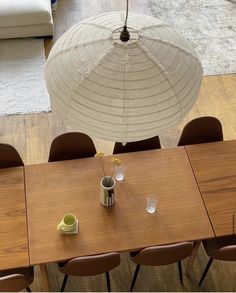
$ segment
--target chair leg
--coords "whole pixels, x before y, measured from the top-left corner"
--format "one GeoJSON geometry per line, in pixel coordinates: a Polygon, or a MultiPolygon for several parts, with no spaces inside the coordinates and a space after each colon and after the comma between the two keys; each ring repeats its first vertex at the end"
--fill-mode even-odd
{"type": "Polygon", "coordinates": [[[67,273],[64,277],[63,281],[60,292],[64,292],[65,287],[67,282],[68,277],[67,273]]]}
{"type": "Polygon", "coordinates": [[[179,277],[181,285],[183,286],[183,279],[182,270],[182,266],[181,261],[178,261],[178,265],[179,277]]]}
{"type": "Polygon", "coordinates": [[[107,289],[109,293],[110,291],[110,277],[109,272],[110,271],[106,272],[106,277],[107,289]]]}
{"type": "Polygon", "coordinates": [[[199,283],[199,285],[200,287],[202,283],[205,278],[210,267],[213,261],[213,258],[210,258],[203,273],[199,283]]]}
{"type": "Polygon", "coordinates": [[[136,268],[132,281],[130,289],[130,291],[132,291],[136,281],[140,268],[140,266],[141,265],[137,264],[136,268]]]}
{"type": "Polygon", "coordinates": [[[26,291],[28,292],[32,292],[30,288],[31,287],[26,287],[26,291]]]}

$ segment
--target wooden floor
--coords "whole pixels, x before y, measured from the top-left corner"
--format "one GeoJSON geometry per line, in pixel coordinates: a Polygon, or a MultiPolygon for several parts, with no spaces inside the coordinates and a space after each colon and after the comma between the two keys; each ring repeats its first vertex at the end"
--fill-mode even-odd
{"type": "MultiPolygon", "coordinates": [[[[4,117],[0,118],[0,142],[13,144],[20,153],[25,163],[30,164],[45,162],[47,161],[50,143],[55,136],[67,131],[76,131],[76,127],[65,125],[62,120],[54,113],[44,114],[24,115],[4,117]]],[[[200,289],[197,284],[208,258],[201,249],[195,262],[191,278],[184,277],[184,287],[180,285],[178,278],[177,265],[172,265],[158,268],[142,267],[134,291],[236,291],[236,263],[230,263],[215,261],[204,283],[200,289]]],[[[184,120],[177,127],[166,132],[160,135],[161,141],[163,147],[169,147],[176,146],[180,133],[184,125],[190,120],[196,117],[204,115],[216,116],[220,119],[223,125],[224,135],[225,140],[236,139],[236,74],[230,75],[204,77],[200,94],[197,102],[192,110],[184,120]]],[[[113,10],[121,10],[125,8],[125,0],[58,0],[58,8],[54,16],[55,26],[55,32],[54,39],[45,41],[46,56],[55,41],[73,24],[87,17],[113,10]]],[[[113,291],[128,291],[135,267],[131,262],[128,255],[122,255],[122,263],[120,267],[111,272],[111,285],[113,291]]],[[[106,291],[105,276],[98,276],[87,278],[70,278],[65,291],[106,291]]],[[[63,276],[59,273],[56,264],[51,264],[48,266],[51,286],[52,291],[59,291],[63,276]]],[[[130,10],[147,14],[151,14],[146,0],[130,0],[130,10]]],[[[99,140],[94,140],[98,150],[103,151],[107,154],[112,153],[113,143],[99,140]]],[[[38,268],[36,266],[35,273],[35,280],[31,289],[37,292],[40,288],[38,268]]]]}

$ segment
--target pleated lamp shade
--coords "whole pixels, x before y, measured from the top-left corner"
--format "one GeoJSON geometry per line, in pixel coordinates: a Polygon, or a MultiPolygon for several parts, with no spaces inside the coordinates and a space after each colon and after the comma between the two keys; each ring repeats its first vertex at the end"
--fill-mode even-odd
{"type": "Polygon", "coordinates": [[[128,28],[131,39],[127,42],[120,41],[120,33],[123,27],[124,21],[120,12],[114,12],[83,20],[69,29],[55,44],[51,51],[46,64],[45,70],[47,86],[51,100],[53,110],[60,112],[68,123],[77,125],[78,130],[94,137],[112,141],[127,142],[142,140],[157,135],[162,131],[177,125],[193,106],[200,90],[202,75],[202,67],[195,53],[186,40],[170,27],[149,16],[129,13],[128,28]]]}

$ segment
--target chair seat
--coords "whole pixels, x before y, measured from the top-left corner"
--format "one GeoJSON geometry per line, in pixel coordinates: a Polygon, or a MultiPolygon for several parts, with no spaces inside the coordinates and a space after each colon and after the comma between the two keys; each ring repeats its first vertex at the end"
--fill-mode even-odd
{"type": "Polygon", "coordinates": [[[29,285],[33,282],[34,278],[34,272],[33,267],[27,267],[25,268],[21,268],[4,270],[0,271],[0,292],[18,292],[27,289],[27,291],[30,291],[29,285]]]}
{"type": "Polygon", "coordinates": [[[34,272],[33,267],[28,267],[30,268],[20,268],[4,270],[0,271],[0,278],[3,277],[10,275],[16,274],[20,274],[25,276],[25,277],[30,279],[33,280],[34,276],[34,272]]]}
{"type": "Polygon", "coordinates": [[[63,282],[61,288],[60,292],[64,292],[67,281],[69,275],[76,276],[91,276],[106,273],[106,279],[108,291],[110,292],[110,280],[109,271],[120,265],[120,255],[116,252],[106,253],[97,255],[83,256],[71,259],[71,260],[60,262],[58,264],[59,269],[61,273],[65,274],[63,282]]]}
{"type": "Polygon", "coordinates": [[[108,271],[111,270],[120,264],[120,256],[119,254],[115,252],[110,252],[112,253],[107,253],[87,256],[74,258],[70,260],[66,261],[60,262],[58,264],[59,269],[62,273],[75,276],[88,276],[100,274],[108,271]]]}
{"type": "Polygon", "coordinates": [[[140,251],[131,252],[130,254],[131,258],[136,264],[152,266],[159,266],[171,264],[179,261],[191,255],[193,247],[193,243],[191,242],[183,242],[181,243],[177,243],[166,245],[161,245],[149,247],[145,248],[140,251]]]}
{"type": "Polygon", "coordinates": [[[236,236],[232,235],[228,236],[227,236],[212,238],[213,239],[204,240],[203,243],[205,250],[208,256],[213,257],[211,258],[220,260],[229,261],[236,261],[236,236]]]}

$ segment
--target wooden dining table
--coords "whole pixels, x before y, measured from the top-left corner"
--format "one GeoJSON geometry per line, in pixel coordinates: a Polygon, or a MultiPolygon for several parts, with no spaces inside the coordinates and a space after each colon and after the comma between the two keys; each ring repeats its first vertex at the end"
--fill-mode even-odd
{"type": "Polygon", "coordinates": [[[203,144],[186,146],[186,150],[201,193],[215,234],[217,236],[224,236],[232,234],[235,234],[236,228],[236,140],[232,140],[230,141],[226,141],[203,144]]]}
{"type": "Polygon", "coordinates": [[[24,182],[24,167],[17,167],[13,168],[0,169],[0,240],[0,269],[3,270],[18,267],[24,267],[29,266],[28,243],[27,228],[25,195],[24,182]]]}
{"type": "Polygon", "coordinates": [[[0,269],[16,268],[39,264],[42,278],[42,291],[50,291],[47,270],[47,264],[64,260],[79,256],[90,255],[114,251],[125,252],[137,250],[147,246],[168,244],[184,241],[194,241],[194,251],[188,262],[187,272],[189,272],[201,240],[217,236],[230,235],[235,233],[236,196],[236,140],[132,153],[118,154],[114,156],[120,159],[125,167],[125,181],[115,183],[115,204],[111,207],[104,207],[100,202],[100,181],[104,175],[113,175],[112,156],[98,157],[47,163],[0,170],[0,269]],[[79,233],[75,235],[65,235],[57,231],[57,225],[66,213],[74,213],[79,221],[79,233]],[[151,214],[146,213],[146,198],[150,195],[155,196],[158,200],[156,213],[151,214]]]}
{"type": "Polygon", "coordinates": [[[100,202],[100,180],[105,175],[112,175],[112,169],[111,156],[89,158],[25,166],[25,178],[29,250],[30,265],[39,264],[41,269],[43,290],[49,290],[46,266],[45,264],[64,260],[79,256],[90,255],[114,251],[125,252],[136,250],[149,246],[196,240],[199,245],[201,239],[214,237],[214,233],[187,155],[184,147],[139,152],[116,155],[125,164],[125,180],[116,184],[115,191],[115,204],[111,207],[104,207],[100,202]],[[74,213],[79,221],[79,233],[75,235],[67,235],[59,233],[56,228],[63,216],[68,213],[74,213]],[[153,214],[146,213],[146,197],[152,194],[158,198],[157,212],[153,214]]]}

